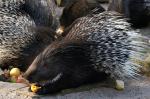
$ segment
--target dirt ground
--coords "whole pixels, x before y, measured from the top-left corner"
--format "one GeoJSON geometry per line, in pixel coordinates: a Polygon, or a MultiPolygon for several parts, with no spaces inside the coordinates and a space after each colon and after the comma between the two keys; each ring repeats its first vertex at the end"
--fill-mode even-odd
{"type": "Polygon", "coordinates": [[[61,93],[59,93],[56,95],[39,96],[32,94],[34,93],[28,92],[28,87],[24,86],[26,85],[13,83],[0,82],[0,99],[150,99],[150,79],[148,78],[145,79],[141,80],[136,80],[130,81],[126,84],[125,85],[125,90],[121,91],[118,91],[113,88],[100,87],[100,84],[93,85],[81,87],[76,89],[71,89],[65,90],[61,93]]]}

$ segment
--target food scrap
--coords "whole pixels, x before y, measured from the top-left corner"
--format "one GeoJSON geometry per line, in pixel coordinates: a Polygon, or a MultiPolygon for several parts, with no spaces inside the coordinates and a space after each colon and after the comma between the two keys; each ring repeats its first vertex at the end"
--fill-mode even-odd
{"type": "Polygon", "coordinates": [[[36,84],[31,84],[30,89],[31,87],[31,91],[35,93],[36,92],[42,87],[36,86],[36,84]]]}
{"type": "Polygon", "coordinates": [[[116,80],[116,86],[115,86],[117,90],[124,90],[124,82],[121,80],[116,80]]]}

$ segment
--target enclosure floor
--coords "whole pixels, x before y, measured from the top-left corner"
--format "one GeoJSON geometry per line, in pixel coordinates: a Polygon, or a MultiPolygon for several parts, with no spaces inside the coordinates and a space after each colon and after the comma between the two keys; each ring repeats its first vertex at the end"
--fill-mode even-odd
{"type": "Polygon", "coordinates": [[[100,87],[98,83],[97,85],[97,88],[91,88],[91,85],[89,89],[87,88],[88,86],[85,87],[85,86],[81,88],[73,89],[64,90],[63,92],[59,93],[56,95],[39,96],[32,94],[34,93],[28,92],[28,87],[24,87],[26,86],[22,84],[8,83],[4,82],[0,82],[0,99],[150,99],[150,79],[147,79],[143,80],[136,80],[128,82],[125,87],[125,90],[121,91],[118,91],[112,88],[100,87]]]}

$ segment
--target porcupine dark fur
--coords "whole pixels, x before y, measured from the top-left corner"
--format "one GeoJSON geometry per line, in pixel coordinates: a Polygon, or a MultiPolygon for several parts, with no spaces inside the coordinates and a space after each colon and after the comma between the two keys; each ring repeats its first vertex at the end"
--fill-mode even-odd
{"type": "Polygon", "coordinates": [[[125,80],[128,78],[136,78],[138,74],[140,66],[135,60],[143,60],[146,54],[145,55],[146,50],[150,47],[148,43],[149,39],[139,34],[139,31],[132,29],[130,25],[123,16],[116,12],[106,12],[94,14],[90,14],[75,21],[74,24],[69,32],[62,40],[54,42],[47,47],[44,51],[40,53],[32,63],[26,72],[25,71],[24,77],[28,79],[30,82],[37,83],[37,85],[42,87],[37,92],[37,94],[50,94],[55,93],[67,88],[71,88],[78,87],[82,85],[92,83],[99,82],[104,80],[108,77],[115,79],[125,80]]]}

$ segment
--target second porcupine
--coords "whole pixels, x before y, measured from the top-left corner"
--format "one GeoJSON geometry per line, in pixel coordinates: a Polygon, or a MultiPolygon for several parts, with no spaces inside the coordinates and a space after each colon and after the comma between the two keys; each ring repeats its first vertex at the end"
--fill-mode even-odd
{"type": "Polygon", "coordinates": [[[139,60],[143,60],[146,55],[145,51],[146,52],[150,47],[148,43],[149,39],[139,34],[138,30],[135,30],[131,28],[129,23],[118,13],[114,12],[105,12],[97,14],[91,14],[82,18],[78,19],[72,28],[66,36],[66,37],[59,41],[56,41],[51,44],[42,52],[37,56],[23,76],[29,80],[30,82],[37,83],[37,85],[41,87],[36,93],[39,94],[51,94],[62,90],[67,88],[71,88],[78,87],[82,85],[92,83],[99,82],[104,80],[108,77],[115,79],[126,80],[126,78],[136,78],[139,73],[140,65],[135,61],[139,60]]]}
{"type": "Polygon", "coordinates": [[[41,26],[41,25],[43,26],[50,27],[55,30],[58,27],[59,23],[59,19],[62,8],[57,7],[56,2],[55,4],[55,0],[24,0],[25,2],[22,8],[23,10],[31,16],[31,18],[33,18],[35,22],[36,26],[41,26]]]}
{"type": "Polygon", "coordinates": [[[70,25],[77,19],[84,16],[88,15],[89,13],[93,13],[92,9],[93,10],[96,9],[100,11],[98,12],[102,12],[106,10],[100,5],[100,3],[96,0],[70,0],[72,1],[66,0],[60,0],[62,4],[61,6],[65,6],[64,7],[61,17],[60,15],[60,26],[57,31],[57,34],[60,35],[64,36],[66,35],[65,33],[67,32],[63,33],[65,29],[67,31],[68,29],[69,31],[71,26],[70,25]]]}
{"type": "MultiPolygon", "coordinates": [[[[25,71],[27,67],[31,64],[32,60],[47,46],[53,41],[54,37],[54,33],[51,29],[47,29],[47,27],[49,27],[53,26],[50,19],[53,19],[51,15],[50,9],[46,8],[47,6],[42,5],[40,1],[41,0],[32,0],[29,5],[27,1],[26,2],[23,0],[4,0],[0,2],[0,64],[2,69],[9,68],[9,66],[13,66],[18,67],[23,71],[25,71]],[[41,20],[43,19],[42,15],[49,18],[45,18],[45,20],[42,24],[41,20]],[[37,9],[42,9],[43,7],[44,12],[41,11],[43,10],[39,10],[37,9]],[[46,10],[48,15],[42,14],[45,13],[46,13],[46,10]],[[27,10],[31,10],[30,14],[27,10]],[[31,11],[33,11],[37,12],[35,13],[31,11]],[[35,16],[37,17],[39,18],[35,18],[35,16]],[[38,3],[38,5],[35,4],[38,3]],[[41,14],[40,15],[40,16],[37,15],[41,14]],[[46,22],[47,20],[47,24],[46,22]],[[38,29],[37,27],[38,25],[38,29]]],[[[46,4],[46,0],[42,0],[45,1],[46,4]]]]}
{"type": "Polygon", "coordinates": [[[110,3],[109,4],[108,10],[111,11],[116,11],[120,13],[124,14],[125,17],[129,18],[129,22],[131,23],[133,27],[138,28],[142,28],[148,26],[150,22],[150,0],[109,0],[110,3]]]}

